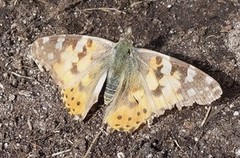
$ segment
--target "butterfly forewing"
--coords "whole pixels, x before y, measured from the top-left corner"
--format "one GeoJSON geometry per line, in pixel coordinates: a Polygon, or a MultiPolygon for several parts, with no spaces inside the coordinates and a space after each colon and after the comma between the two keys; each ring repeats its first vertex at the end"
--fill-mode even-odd
{"type": "Polygon", "coordinates": [[[136,55],[138,59],[140,65],[139,69],[144,77],[143,81],[151,94],[149,95],[154,102],[157,109],[156,114],[162,114],[167,109],[171,109],[175,104],[180,109],[184,106],[190,106],[195,102],[201,105],[209,104],[221,96],[222,92],[220,85],[211,77],[195,67],[186,63],[169,56],[153,51],[145,49],[136,49],[136,55]]]}
{"type": "Polygon", "coordinates": [[[59,85],[62,90],[63,101],[65,105],[69,110],[70,114],[79,115],[84,118],[92,105],[96,102],[101,89],[106,77],[106,73],[109,66],[108,62],[111,55],[111,50],[114,43],[104,39],[89,36],[69,35],[56,35],[54,36],[44,37],[37,40],[33,43],[32,48],[32,55],[35,61],[41,66],[45,67],[50,73],[54,81],[59,85]]]}

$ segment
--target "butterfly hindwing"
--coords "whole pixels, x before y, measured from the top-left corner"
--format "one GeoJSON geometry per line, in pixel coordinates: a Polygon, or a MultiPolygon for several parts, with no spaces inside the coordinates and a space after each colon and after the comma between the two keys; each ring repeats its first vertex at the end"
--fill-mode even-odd
{"type": "Polygon", "coordinates": [[[141,78],[140,74],[136,72],[130,72],[128,76],[127,74],[120,83],[118,90],[116,92],[112,102],[110,103],[108,108],[107,108],[105,116],[104,121],[108,126],[108,129],[111,131],[115,130],[119,131],[132,132],[137,129],[140,125],[146,122],[152,115],[154,111],[154,110],[151,105],[151,103],[146,94],[146,92],[142,85],[141,78]]]}
{"type": "Polygon", "coordinates": [[[154,102],[157,110],[155,114],[159,115],[163,114],[166,109],[171,109],[175,104],[180,109],[184,106],[191,106],[195,102],[201,105],[209,104],[221,96],[222,92],[220,85],[211,77],[195,67],[186,63],[169,56],[153,51],[145,49],[136,49],[137,53],[137,57],[139,62],[141,74],[144,76],[145,88],[149,89],[150,95],[149,95],[154,102]]]}
{"type": "Polygon", "coordinates": [[[39,65],[45,67],[45,69],[49,71],[55,83],[57,83],[62,90],[63,101],[65,105],[69,110],[70,114],[79,115],[84,118],[92,105],[96,102],[101,89],[106,77],[106,72],[109,66],[107,60],[110,56],[113,42],[99,38],[89,36],[71,35],[52,35],[54,36],[44,37],[39,39],[34,42],[32,46],[32,56],[39,65]]]}

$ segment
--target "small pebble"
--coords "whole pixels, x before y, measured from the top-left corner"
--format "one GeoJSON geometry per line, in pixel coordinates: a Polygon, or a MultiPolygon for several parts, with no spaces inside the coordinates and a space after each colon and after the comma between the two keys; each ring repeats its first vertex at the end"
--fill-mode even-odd
{"type": "Polygon", "coordinates": [[[117,154],[117,158],[125,158],[125,154],[124,156],[123,152],[118,152],[117,154]]]}
{"type": "Polygon", "coordinates": [[[237,158],[238,157],[240,156],[240,148],[239,148],[235,150],[235,154],[237,158]]]}
{"type": "Polygon", "coordinates": [[[233,116],[238,116],[239,115],[239,111],[234,111],[233,116]]]}
{"type": "Polygon", "coordinates": [[[13,101],[16,97],[15,95],[11,94],[9,96],[9,101],[13,101]]]}
{"type": "Polygon", "coordinates": [[[5,142],[4,144],[3,142],[3,149],[7,149],[9,145],[7,145],[9,144],[5,142]]]}

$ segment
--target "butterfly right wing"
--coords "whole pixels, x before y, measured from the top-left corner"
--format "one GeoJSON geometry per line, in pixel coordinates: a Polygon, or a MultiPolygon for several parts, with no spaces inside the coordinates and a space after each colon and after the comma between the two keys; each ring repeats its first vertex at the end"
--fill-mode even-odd
{"type": "Polygon", "coordinates": [[[172,109],[176,105],[180,109],[184,106],[191,106],[195,102],[201,105],[209,104],[221,96],[222,92],[220,85],[211,77],[202,71],[191,65],[179,60],[169,56],[153,51],[145,49],[136,49],[136,56],[139,62],[139,71],[141,72],[144,89],[148,91],[148,98],[154,102],[154,109],[156,109],[155,114],[160,115],[164,113],[166,109],[172,109]]]}
{"type": "Polygon", "coordinates": [[[69,111],[70,114],[81,116],[82,120],[84,118],[91,107],[97,100],[102,87],[106,78],[107,72],[109,66],[109,62],[111,55],[112,48],[114,44],[113,42],[103,39],[89,36],[73,35],[53,35],[55,36],[44,37],[37,40],[33,43],[32,48],[32,56],[40,68],[43,66],[47,70],[49,70],[50,74],[53,79],[55,83],[57,83],[62,90],[62,98],[64,102],[65,106],[69,111]]]}

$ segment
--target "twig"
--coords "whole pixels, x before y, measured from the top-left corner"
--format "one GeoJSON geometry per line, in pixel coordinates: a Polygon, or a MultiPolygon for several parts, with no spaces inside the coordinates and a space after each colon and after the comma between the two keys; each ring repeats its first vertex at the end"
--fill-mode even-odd
{"type": "Polygon", "coordinates": [[[141,1],[133,2],[130,6],[130,7],[134,7],[136,5],[140,4],[144,2],[148,2],[146,3],[157,1],[155,0],[148,0],[146,1],[141,1]]]}
{"type": "Polygon", "coordinates": [[[13,4],[14,4],[14,7],[16,5],[18,0],[15,0],[13,4]]]}
{"type": "Polygon", "coordinates": [[[130,7],[134,7],[136,5],[143,3],[143,1],[136,1],[138,2],[133,2],[130,6],[130,7]]]}
{"type": "Polygon", "coordinates": [[[213,107],[209,106],[208,110],[200,126],[201,127],[206,123],[207,119],[209,116],[210,112],[212,108],[213,107]]]}
{"type": "Polygon", "coordinates": [[[122,13],[127,14],[125,12],[121,11],[116,8],[109,8],[105,7],[107,8],[103,7],[99,7],[101,8],[88,8],[81,10],[84,11],[95,11],[99,10],[100,11],[109,12],[110,13],[112,11],[119,12],[117,13],[122,13]]]}
{"type": "Polygon", "coordinates": [[[210,120],[220,112],[228,105],[226,104],[224,105],[219,107],[214,111],[210,114],[209,115],[209,116],[206,121],[207,122],[210,120]]]}
{"type": "Polygon", "coordinates": [[[101,135],[103,133],[103,129],[102,129],[104,125],[102,125],[99,132],[97,134],[94,138],[89,147],[87,151],[83,157],[84,158],[88,158],[86,157],[90,154],[92,147],[93,149],[93,146],[98,139],[101,135]]]}
{"type": "Polygon", "coordinates": [[[66,150],[54,153],[51,155],[53,157],[66,153],[71,151],[71,149],[68,149],[66,150]]]}
{"type": "Polygon", "coordinates": [[[181,147],[175,138],[174,141],[174,142],[181,151],[182,149],[181,147]]]}
{"type": "Polygon", "coordinates": [[[16,76],[22,78],[24,78],[32,80],[33,78],[25,76],[23,76],[21,75],[11,71],[10,73],[11,73],[16,76]]]}

